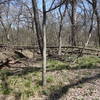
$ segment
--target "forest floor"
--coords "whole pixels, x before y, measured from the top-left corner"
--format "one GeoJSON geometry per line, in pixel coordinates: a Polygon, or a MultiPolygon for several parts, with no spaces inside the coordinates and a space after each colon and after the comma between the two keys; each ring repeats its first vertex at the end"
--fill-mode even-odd
{"type": "Polygon", "coordinates": [[[27,66],[23,66],[23,64],[22,63],[16,64],[15,65],[10,67],[10,68],[5,67],[0,70],[0,100],[100,100],[100,59],[99,57],[91,56],[82,56],[84,57],[80,57],[76,63],[70,65],[69,62],[65,62],[57,60],[49,59],[48,58],[47,65],[47,85],[44,87],[42,87],[41,74],[42,76],[41,70],[42,72],[41,61],[42,60],[39,60],[35,62],[30,64],[29,63],[28,61],[25,62],[29,64],[29,65],[29,67],[26,63],[27,66]]]}

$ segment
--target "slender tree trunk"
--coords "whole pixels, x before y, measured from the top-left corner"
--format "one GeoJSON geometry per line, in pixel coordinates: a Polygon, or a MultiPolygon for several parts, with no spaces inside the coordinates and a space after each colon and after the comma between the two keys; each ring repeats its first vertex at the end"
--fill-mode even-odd
{"type": "Polygon", "coordinates": [[[99,47],[100,45],[100,21],[98,17],[97,22],[97,31],[98,35],[99,47]]]}
{"type": "Polygon", "coordinates": [[[71,29],[71,44],[72,46],[76,46],[75,36],[75,32],[74,34],[75,30],[74,32],[75,28],[74,24],[72,24],[71,29]]]}
{"type": "Polygon", "coordinates": [[[85,44],[85,47],[87,47],[91,38],[92,34],[93,33],[90,33],[88,38],[85,44]]]}
{"type": "Polygon", "coordinates": [[[92,0],[92,7],[94,12],[96,16],[97,26],[97,32],[99,47],[100,45],[100,28],[99,30],[100,26],[100,22],[99,15],[97,9],[97,0],[92,0]]]}
{"type": "Polygon", "coordinates": [[[100,47],[100,20],[98,14],[98,12],[96,10],[95,12],[97,23],[97,33],[99,45],[100,47]]]}
{"type": "Polygon", "coordinates": [[[91,1],[87,0],[87,2],[91,4],[93,9],[94,14],[95,12],[97,23],[97,34],[99,45],[100,47],[100,20],[97,8],[97,4],[98,0],[93,0],[91,1]]]}
{"type": "Polygon", "coordinates": [[[59,9],[60,17],[61,18],[60,21],[59,25],[60,23],[59,30],[59,37],[57,38],[59,38],[58,42],[59,42],[58,55],[61,55],[61,51],[62,43],[62,35],[61,37],[63,25],[63,20],[65,16],[67,8],[67,3],[65,6],[64,12],[62,14],[61,7],[59,9]]]}
{"type": "Polygon", "coordinates": [[[46,27],[47,26],[43,25],[43,35],[44,33],[43,38],[43,67],[42,65],[43,69],[42,74],[43,86],[47,85],[46,84],[46,27]]]}
{"type": "Polygon", "coordinates": [[[38,41],[39,48],[41,53],[42,56],[43,54],[42,55],[43,52],[43,37],[42,30],[39,19],[39,15],[38,11],[37,2],[36,0],[32,0],[32,3],[34,15],[34,19],[36,28],[36,32],[38,41]]]}
{"type": "Polygon", "coordinates": [[[72,8],[71,21],[71,44],[72,46],[76,46],[75,35],[75,18],[76,8],[76,4],[74,3],[77,3],[73,0],[71,2],[72,8]]]}
{"type": "Polygon", "coordinates": [[[43,66],[42,76],[43,86],[47,85],[46,84],[46,7],[45,0],[42,0],[43,10],[43,23],[42,27],[43,31],[43,65],[42,68],[43,66]]]}
{"type": "Polygon", "coordinates": [[[62,31],[62,18],[61,20],[59,30],[59,46],[58,55],[61,55],[61,53],[62,41],[61,35],[62,31]]]}
{"type": "Polygon", "coordinates": [[[8,43],[10,40],[9,33],[9,29],[7,29],[2,20],[2,18],[0,21],[3,27],[4,31],[4,41],[2,41],[8,43]]]}

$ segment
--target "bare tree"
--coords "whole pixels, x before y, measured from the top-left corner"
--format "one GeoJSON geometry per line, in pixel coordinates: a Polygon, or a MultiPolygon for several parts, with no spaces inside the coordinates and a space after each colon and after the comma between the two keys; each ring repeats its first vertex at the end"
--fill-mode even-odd
{"type": "Polygon", "coordinates": [[[42,68],[43,66],[42,74],[42,76],[43,86],[47,85],[46,84],[46,7],[45,0],[42,0],[42,3],[43,7],[42,5],[43,11],[43,16],[42,27],[42,29],[40,25],[39,16],[38,9],[36,0],[32,0],[34,14],[34,18],[36,29],[38,40],[38,42],[40,47],[41,53],[43,56],[42,55],[43,59],[43,63],[42,68]]]}
{"type": "Polygon", "coordinates": [[[58,36],[59,42],[58,40],[59,43],[59,47],[58,54],[61,55],[61,51],[62,43],[62,35],[61,37],[63,25],[63,20],[66,14],[66,4],[63,12],[61,10],[61,5],[59,8],[60,19],[59,28],[59,33],[58,31],[59,37],[58,36]]]}
{"type": "Polygon", "coordinates": [[[97,26],[97,33],[99,45],[100,47],[100,19],[97,7],[97,0],[91,0],[93,1],[87,0],[88,3],[92,5],[93,11],[94,12],[96,16],[97,26]]]}
{"type": "Polygon", "coordinates": [[[42,2],[43,8],[42,6],[43,10],[43,22],[42,26],[43,32],[43,69],[42,73],[44,74],[42,74],[43,86],[47,85],[46,84],[46,4],[45,0],[42,0],[42,2]]]}
{"type": "Polygon", "coordinates": [[[77,4],[76,0],[72,0],[70,1],[71,3],[71,44],[72,46],[76,46],[75,35],[75,25],[76,13],[76,2],[77,4]]]}
{"type": "MultiPolygon", "coordinates": [[[[4,36],[4,40],[8,43],[10,40],[10,36],[9,32],[11,28],[12,24],[13,23],[9,21],[9,16],[10,6],[10,2],[12,1],[8,0],[8,3],[7,1],[5,5],[5,3],[3,4],[4,8],[3,6],[3,11],[1,11],[0,16],[0,22],[3,28],[4,36]],[[2,12],[4,15],[4,16],[2,16],[2,12]],[[6,20],[6,24],[4,20],[7,19],[6,20]],[[5,19],[4,18],[5,16],[5,19]]],[[[3,2],[2,1],[2,3],[3,3],[3,2]]]]}
{"type": "Polygon", "coordinates": [[[42,29],[40,23],[39,14],[37,4],[37,0],[32,0],[32,4],[34,16],[35,25],[36,29],[37,36],[39,47],[39,48],[42,56],[43,50],[43,36],[42,29]]]}

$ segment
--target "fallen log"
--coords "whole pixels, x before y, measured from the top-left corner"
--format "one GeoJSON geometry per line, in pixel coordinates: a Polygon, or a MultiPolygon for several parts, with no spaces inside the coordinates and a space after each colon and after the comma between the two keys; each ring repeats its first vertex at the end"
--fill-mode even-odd
{"type": "Polygon", "coordinates": [[[32,52],[28,50],[24,50],[20,51],[16,50],[15,53],[16,54],[21,58],[25,58],[29,59],[33,58],[33,52],[32,52]]]}
{"type": "MultiPolygon", "coordinates": [[[[67,48],[65,49],[70,48],[72,48],[75,49],[73,48],[82,49],[84,48],[81,46],[62,46],[62,48],[67,48]]],[[[88,50],[93,51],[100,52],[100,49],[90,48],[89,47],[85,47],[84,50],[88,50]]],[[[46,48],[52,48],[50,49],[59,48],[57,47],[49,46],[46,48]]]]}
{"type": "Polygon", "coordinates": [[[15,51],[13,52],[19,56],[19,58],[28,58],[20,52],[19,51],[15,51]]]}
{"type": "Polygon", "coordinates": [[[10,67],[9,62],[11,61],[8,59],[4,59],[6,60],[0,61],[0,69],[2,69],[4,67],[10,67]]]}
{"type": "MultiPolygon", "coordinates": [[[[11,46],[7,45],[0,44],[0,48],[4,48],[2,47],[9,48],[22,50],[25,49],[38,49],[38,48],[37,44],[36,46],[32,46],[22,45],[9,45],[11,46]]],[[[62,48],[67,48],[65,49],[69,48],[72,48],[83,49],[83,46],[62,46],[62,48]]],[[[100,52],[100,49],[97,49],[89,47],[85,47],[84,50],[88,50],[93,51],[100,52]]],[[[58,48],[58,46],[47,46],[48,50],[50,48],[51,49],[58,48]]]]}

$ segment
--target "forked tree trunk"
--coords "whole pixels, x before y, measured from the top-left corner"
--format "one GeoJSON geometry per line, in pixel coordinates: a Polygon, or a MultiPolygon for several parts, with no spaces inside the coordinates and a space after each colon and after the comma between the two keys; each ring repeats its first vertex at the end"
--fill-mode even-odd
{"type": "Polygon", "coordinates": [[[97,26],[97,34],[99,45],[100,47],[100,21],[99,14],[97,13],[99,13],[97,9],[97,4],[98,0],[93,0],[91,1],[87,0],[88,3],[90,3],[93,9],[93,13],[94,12],[96,16],[97,26]]]}
{"type": "Polygon", "coordinates": [[[38,40],[38,42],[42,56],[43,60],[42,69],[42,81],[44,87],[46,84],[46,9],[45,0],[42,0],[42,4],[43,14],[43,20],[42,27],[41,27],[39,19],[39,16],[37,4],[37,0],[32,0],[33,11],[34,13],[34,18],[36,29],[37,36],[38,40]]]}

